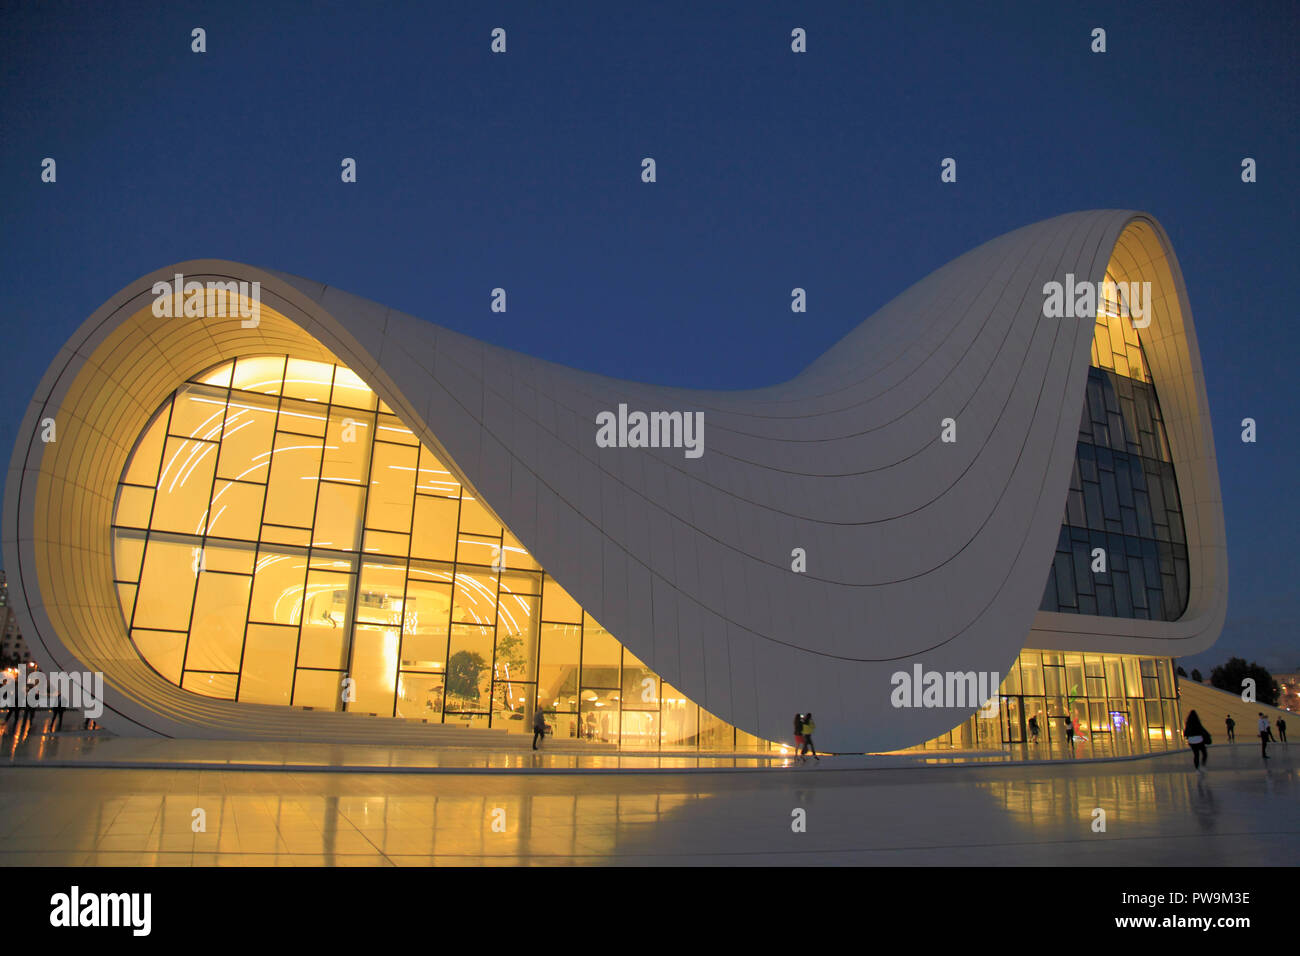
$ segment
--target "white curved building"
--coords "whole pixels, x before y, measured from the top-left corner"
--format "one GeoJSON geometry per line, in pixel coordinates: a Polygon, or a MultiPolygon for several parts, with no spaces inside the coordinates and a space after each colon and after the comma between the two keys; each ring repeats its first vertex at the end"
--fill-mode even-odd
{"type": "Polygon", "coordinates": [[[1201,362],[1182,276],[1165,231],[1147,214],[1105,210],[1062,215],[989,241],[908,288],[791,381],[748,392],[695,391],[616,381],[501,349],[309,280],[215,259],[180,263],[139,279],[104,303],[55,357],[25,415],[5,490],[3,547],[13,603],[32,653],[45,669],[103,671],[107,685],[105,725],[124,735],[424,740],[440,725],[525,731],[538,698],[561,734],[614,740],[626,747],[732,749],[790,741],[792,714],[813,711],[821,749],[878,752],[941,738],[955,747],[1023,742],[1032,716],[1047,736],[1065,715],[1121,751],[1168,739],[1179,718],[1168,660],[1210,647],[1225,619],[1227,570],[1222,507],[1201,362]],[[702,418],[702,447],[601,447],[597,424],[621,409],[702,418]],[[997,672],[998,712],[972,718],[978,700],[901,707],[897,685],[919,673],[997,672]],[[1060,318],[1044,303],[1049,283],[1097,285],[1102,299],[1060,318]],[[244,319],[215,294],[161,293],[178,273],[185,283],[244,283],[244,319]]]}

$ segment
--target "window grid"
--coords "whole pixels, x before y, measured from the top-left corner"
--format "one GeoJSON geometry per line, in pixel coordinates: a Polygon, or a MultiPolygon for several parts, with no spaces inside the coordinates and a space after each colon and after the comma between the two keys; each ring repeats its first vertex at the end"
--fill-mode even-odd
{"type": "MultiPolygon", "coordinates": [[[[316,478],[312,512],[303,580],[303,605],[299,615],[295,644],[294,659],[290,681],[289,704],[294,704],[299,669],[317,669],[304,667],[302,660],[303,629],[306,625],[308,592],[307,585],[310,580],[312,568],[311,555],[315,550],[314,541],[325,467],[324,457],[329,437],[329,421],[335,407],[333,403],[334,383],[337,377],[337,367],[331,369],[329,399],[324,408],[325,430],[322,442],[322,452],[316,478]]],[[[348,620],[354,620],[359,587],[360,565],[359,560],[353,575],[353,582],[345,611],[348,620]]],[[[274,448],[274,435],[279,433],[280,418],[286,383],[282,382],[276,415],[276,426],[272,440],[274,448]]],[[[267,493],[264,494],[262,524],[265,524],[265,511],[269,495],[271,471],[268,467],[267,493]]],[[[247,645],[247,626],[246,622],[245,643],[241,651],[241,675],[243,670],[243,655],[247,645]]],[[[288,361],[286,356],[284,375],[288,377],[288,361]]],[[[367,439],[368,446],[374,437],[370,434],[367,439]]],[[[251,593],[250,589],[250,617],[251,613],[251,593]]],[[[346,673],[352,673],[350,666],[346,673]]]]}
{"type": "Polygon", "coordinates": [[[907,751],[987,749],[991,744],[1003,749],[1024,746],[1026,755],[1066,756],[1068,749],[1064,733],[1064,716],[1073,715],[1076,726],[1075,754],[1080,757],[1118,756],[1179,748],[1180,744],[1180,712],[1171,659],[1138,657],[1132,655],[1067,653],[1025,649],[1012,664],[999,689],[998,714],[988,719],[974,715],[952,730],[907,751]],[[1033,746],[1029,718],[1038,717],[1039,743],[1033,746]]]}
{"type": "MultiPolygon", "coordinates": [[[[208,492],[207,503],[196,532],[201,531],[200,542],[195,565],[194,595],[190,607],[190,619],[186,631],[186,639],[182,657],[181,674],[182,686],[190,671],[188,667],[190,648],[189,636],[193,633],[194,614],[199,601],[199,586],[202,575],[206,573],[205,561],[208,531],[212,521],[212,504],[218,472],[218,460],[221,446],[220,439],[224,432],[229,402],[229,390],[226,388],[219,416],[220,420],[215,432],[218,437],[213,450],[213,473],[208,492]]],[[[245,635],[241,640],[241,655],[247,627],[245,622],[245,635]]],[[[251,603],[252,584],[250,579],[249,599],[251,603]]],[[[238,672],[235,676],[237,694],[238,672]]],[[[217,672],[206,671],[201,673],[213,674],[217,672]]]]}
{"type": "Polygon", "coordinates": [[[1040,604],[1040,610],[1151,620],[1177,620],[1185,610],[1189,595],[1188,552],[1176,480],[1159,403],[1138,335],[1127,316],[1127,310],[1110,303],[1105,311],[1121,313],[1098,318],[1093,341],[1093,356],[1076,447],[1076,457],[1056,551],[1040,604]],[[1093,571],[1095,548],[1105,550],[1106,571],[1093,571]]]}

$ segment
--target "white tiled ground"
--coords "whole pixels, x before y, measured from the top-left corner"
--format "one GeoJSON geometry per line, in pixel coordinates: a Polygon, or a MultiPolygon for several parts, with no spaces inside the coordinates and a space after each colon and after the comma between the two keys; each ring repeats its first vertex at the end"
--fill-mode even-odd
{"type": "MultiPolygon", "coordinates": [[[[1293,865],[1300,843],[1295,752],[1276,744],[1266,769],[1256,746],[1212,747],[1212,772],[1197,776],[1186,753],[1134,761],[1031,764],[936,764],[892,758],[827,758],[812,767],[763,766],[678,768],[670,764],[653,773],[618,773],[585,765],[618,758],[551,754],[534,768],[405,766],[400,772],[355,772],[342,762],[331,771],[145,769],[0,765],[0,865],[215,865],[786,864],[1293,865]],[[795,809],[806,811],[807,832],[794,834],[790,826],[795,809]],[[1106,810],[1106,832],[1093,832],[1094,807],[1106,810]],[[206,811],[206,832],[192,832],[195,809],[206,811]]],[[[218,749],[200,742],[172,742],[171,754],[190,750],[194,759],[212,759],[218,749]]],[[[368,761],[401,762],[376,751],[368,761]]]]}

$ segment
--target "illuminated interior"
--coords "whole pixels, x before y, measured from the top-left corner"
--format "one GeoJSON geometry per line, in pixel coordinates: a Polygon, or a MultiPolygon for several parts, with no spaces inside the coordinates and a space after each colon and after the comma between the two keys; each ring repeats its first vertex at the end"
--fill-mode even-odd
{"type": "Polygon", "coordinates": [[[1122,756],[1180,747],[1180,712],[1170,659],[1114,654],[1092,654],[1025,649],[1011,666],[1001,684],[998,711],[987,716],[974,715],[949,732],[910,750],[1004,750],[1013,745],[1026,745],[1032,754],[1064,756],[1068,748],[1064,720],[1069,715],[1076,729],[1074,752],[1078,757],[1122,756]],[[1031,718],[1039,727],[1039,742],[1033,746],[1031,718]]]}
{"type": "Polygon", "coordinates": [[[1108,270],[1105,274],[1101,304],[1096,319],[1091,356],[1091,367],[1112,371],[1127,378],[1147,384],[1152,382],[1147,362],[1131,314],[1131,304],[1126,299],[1113,273],[1108,270]]]}
{"type": "Polygon", "coordinates": [[[711,715],[662,680],[589,616],[359,377],[343,366],[279,355],[256,355],[225,362],[182,385],[159,408],[139,438],[118,487],[113,523],[115,582],[132,643],[145,661],[164,678],[189,691],[219,699],[358,713],[530,733],[534,708],[541,705],[557,735],[652,749],[767,749],[769,745],[711,715]]]}
{"type": "MultiPolygon", "coordinates": [[[[1095,325],[1088,382],[1076,448],[1076,456],[1053,565],[1049,570],[1040,609],[1047,611],[1166,621],[1178,621],[1187,607],[1190,588],[1187,539],[1178,487],[1160,404],[1128,302],[1118,295],[1103,297],[1095,325]],[[1105,572],[1093,571],[1094,550],[1104,549],[1107,564],[1105,572]]],[[[1108,271],[1104,288],[1111,292],[1119,288],[1108,271]]]]}

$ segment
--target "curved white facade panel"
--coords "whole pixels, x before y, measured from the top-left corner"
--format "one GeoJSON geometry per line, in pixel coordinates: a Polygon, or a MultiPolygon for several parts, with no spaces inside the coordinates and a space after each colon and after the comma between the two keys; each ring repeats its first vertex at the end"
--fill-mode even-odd
{"type": "Polygon", "coordinates": [[[1149,216],[1124,210],[1063,215],[996,238],[926,277],[875,313],[794,380],[743,392],[694,391],[615,381],[498,348],[308,280],[227,262],[189,261],[143,278],[118,294],[80,329],[47,374],[26,416],[6,489],[4,549],[24,633],[44,667],[105,669],[120,730],[172,734],[349,734],[347,717],[201,699],[163,681],[133,656],[113,591],[109,529],[114,490],[133,442],[168,391],[214,362],[260,349],[338,360],[363,377],[428,446],[441,451],[508,529],[585,609],[643,661],[708,711],[761,738],[786,739],[796,710],[816,713],[819,746],[840,751],[883,750],[920,743],[962,722],[974,708],[894,708],[891,677],[896,671],[1004,671],[1023,646],[1175,656],[1201,651],[1216,640],[1226,608],[1227,568],[1217,471],[1200,361],[1182,277],[1164,231],[1149,216]],[[1163,409],[1183,501],[1190,563],[1190,603],[1180,621],[1163,622],[1038,612],[1062,519],[1089,365],[1094,318],[1045,318],[1043,286],[1052,281],[1100,282],[1108,268],[1127,279],[1153,282],[1154,321],[1140,333],[1163,409]],[[223,277],[262,282],[262,300],[284,318],[253,328],[150,316],[150,288],[180,272],[188,278],[223,277]],[[679,448],[600,448],[597,415],[629,410],[703,412],[704,454],[692,459],[679,448]],[[41,443],[38,423],[51,416],[61,424],[57,443],[41,443]],[[793,549],[806,552],[806,572],[792,571],[793,549]],[[955,442],[940,440],[943,420],[955,421],[955,442]]]}

